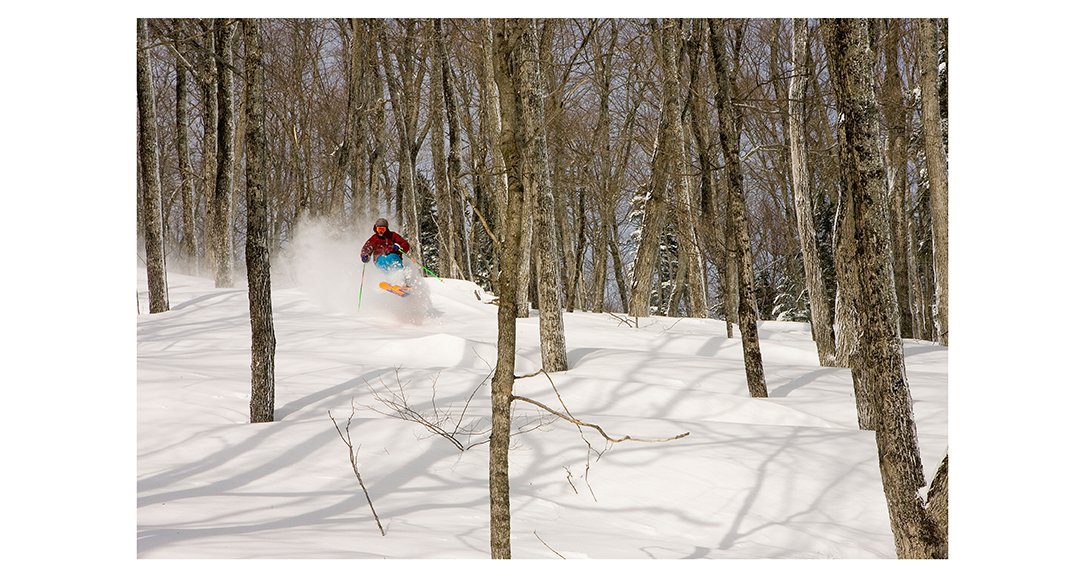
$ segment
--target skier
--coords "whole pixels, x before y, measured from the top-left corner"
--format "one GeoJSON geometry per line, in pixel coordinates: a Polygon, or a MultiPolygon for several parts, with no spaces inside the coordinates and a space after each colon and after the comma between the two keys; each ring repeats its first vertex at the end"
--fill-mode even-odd
{"type": "Polygon", "coordinates": [[[361,260],[365,263],[374,256],[376,265],[384,271],[403,269],[402,254],[407,253],[410,248],[409,243],[397,233],[389,229],[387,219],[378,217],[373,227],[374,233],[364,244],[360,253],[361,260]]]}

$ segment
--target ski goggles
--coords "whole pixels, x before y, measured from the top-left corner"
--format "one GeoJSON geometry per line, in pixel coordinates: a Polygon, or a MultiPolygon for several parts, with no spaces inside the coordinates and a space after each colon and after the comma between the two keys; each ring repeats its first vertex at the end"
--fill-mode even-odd
{"type": "Polygon", "coordinates": [[[386,231],[388,229],[384,226],[377,226],[375,229],[377,232],[382,233],[386,231]]]}

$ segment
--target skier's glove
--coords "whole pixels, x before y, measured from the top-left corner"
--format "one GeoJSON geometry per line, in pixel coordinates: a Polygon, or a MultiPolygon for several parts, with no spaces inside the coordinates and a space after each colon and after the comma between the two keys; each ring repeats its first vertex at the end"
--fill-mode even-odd
{"type": "Polygon", "coordinates": [[[394,246],[395,251],[402,253],[405,253],[405,251],[399,244],[395,243],[394,246]]]}
{"type": "Polygon", "coordinates": [[[361,258],[362,262],[366,263],[369,261],[370,257],[371,256],[366,255],[362,255],[361,258]]]}

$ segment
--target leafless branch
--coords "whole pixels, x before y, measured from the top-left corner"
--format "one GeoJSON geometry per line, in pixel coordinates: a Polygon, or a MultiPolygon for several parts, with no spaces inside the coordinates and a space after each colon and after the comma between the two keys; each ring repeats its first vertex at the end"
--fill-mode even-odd
{"type": "Polygon", "coordinates": [[[576,487],[573,482],[572,477],[572,473],[569,467],[564,466],[565,471],[566,469],[568,482],[570,484],[576,495],[579,493],[576,487]]]}
{"type": "Polygon", "coordinates": [[[597,498],[588,479],[591,468],[591,455],[595,453],[597,462],[606,452],[610,444],[602,450],[595,449],[582,429],[583,426],[595,429],[610,443],[617,443],[625,441],[648,442],[666,442],[688,436],[689,432],[668,438],[637,438],[627,435],[620,438],[614,438],[609,435],[598,425],[583,421],[573,416],[549,374],[542,369],[531,374],[515,377],[520,378],[531,377],[542,373],[546,376],[562,407],[565,412],[559,412],[535,400],[526,397],[511,395],[511,401],[518,400],[532,404],[557,417],[572,423],[577,427],[580,435],[587,448],[584,478],[586,484],[595,502],[597,498]]]}
{"type": "Polygon", "coordinates": [[[548,545],[543,539],[539,537],[538,533],[534,529],[533,533],[541,543],[551,551],[562,559],[566,559],[565,557],[555,550],[548,545]]]}
{"type": "Polygon", "coordinates": [[[368,408],[380,414],[419,424],[434,435],[442,437],[453,444],[459,451],[465,451],[475,446],[484,444],[489,440],[485,438],[476,442],[470,442],[471,438],[482,433],[478,428],[478,418],[466,425],[465,418],[469,407],[478,392],[492,375],[493,370],[477,385],[466,399],[464,405],[459,409],[452,407],[440,408],[438,404],[437,391],[438,374],[433,379],[431,385],[430,409],[422,412],[410,405],[406,391],[399,374],[395,370],[396,391],[383,383],[381,391],[368,384],[373,397],[390,411],[383,411],[373,407],[368,408]]]}
{"type": "Polygon", "coordinates": [[[344,431],[328,409],[328,415],[333,423],[337,432],[349,450],[350,463],[357,479],[363,491],[381,534],[385,536],[385,532],[363,480],[359,471],[357,459],[359,448],[354,449],[349,429],[352,419],[355,414],[355,406],[344,426],[344,431]]]}
{"type": "Polygon", "coordinates": [[[682,438],[688,436],[690,432],[685,432],[675,436],[663,438],[641,438],[625,435],[617,438],[609,435],[598,425],[588,422],[583,421],[555,410],[538,401],[523,396],[511,395],[511,401],[518,400],[532,404],[550,413],[555,416],[565,420],[578,426],[583,426],[595,429],[598,432],[609,442],[616,443],[627,441],[656,443],[661,442],[666,442],[682,438]]]}
{"type": "Polygon", "coordinates": [[[531,377],[542,373],[546,376],[565,412],[560,412],[553,409],[540,402],[527,397],[511,395],[510,401],[518,400],[532,404],[550,413],[579,427],[583,426],[595,429],[609,442],[618,443],[626,441],[643,442],[667,442],[688,436],[689,432],[666,438],[640,438],[627,435],[617,438],[611,436],[598,425],[580,420],[572,415],[562,398],[549,374],[544,369],[518,378],[524,378],[531,377]]]}
{"type": "Polygon", "coordinates": [[[626,324],[627,326],[632,328],[636,328],[636,317],[635,319],[635,323],[632,325],[628,318],[622,317],[610,312],[606,313],[620,321],[620,323],[626,324]]]}

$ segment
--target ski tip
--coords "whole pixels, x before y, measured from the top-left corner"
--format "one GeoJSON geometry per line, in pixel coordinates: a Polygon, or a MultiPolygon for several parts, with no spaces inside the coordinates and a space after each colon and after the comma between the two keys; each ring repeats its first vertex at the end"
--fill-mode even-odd
{"type": "Polygon", "coordinates": [[[379,287],[387,291],[402,297],[409,296],[410,289],[406,287],[399,285],[393,285],[384,281],[379,282],[379,287]]]}

